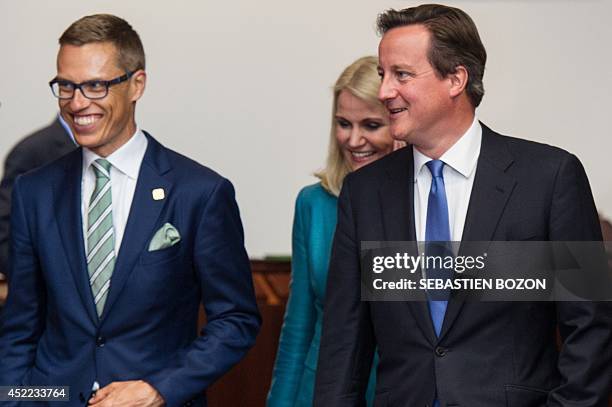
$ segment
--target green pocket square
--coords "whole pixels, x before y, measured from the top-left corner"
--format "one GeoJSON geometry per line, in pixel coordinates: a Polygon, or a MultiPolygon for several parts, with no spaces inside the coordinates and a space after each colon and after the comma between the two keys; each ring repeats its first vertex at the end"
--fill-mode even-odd
{"type": "Polygon", "coordinates": [[[164,249],[172,246],[176,244],[181,240],[180,235],[178,231],[173,225],[169,223],[165,223],[154,235],[149,245],[148,250],[149,252],[164,249]]]}

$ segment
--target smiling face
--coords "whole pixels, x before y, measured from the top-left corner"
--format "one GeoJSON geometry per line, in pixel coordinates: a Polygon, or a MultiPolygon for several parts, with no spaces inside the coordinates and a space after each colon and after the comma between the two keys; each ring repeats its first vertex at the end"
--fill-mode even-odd
{"type": "MultiPolygon", "coordinates": [[[[136,127],[134,119],[135,103],[143,93],[146,77],[144,71],[138,70],[128,81],[109,87],[107,96],[101,99],[93,100],[86,98],[80,90],[76,90],[71,100],[59,100],[59,106],[61,115],[71,128],[78,144],[105,158],[127,142],[136,131],[136,127]]],[[[78,46],[65,44],[60,47],[57,60],[57,74],[56,78],[77,83],[94,80],[110,80],[127,73],[118,67],[118,52],[116,46],[109,42],[94,42],[78,46]]]]}
{"type": "Polygon", "coordinates": [[[385,33],[379,45],[379,71],[382,77],[379,98],[389,110],[391,134],[395,139],[402,140],[428,150],[437,142],[437,138],[446,135],[445,121],[452,108],[453,84],[450,78],[440,78],[430,63],[427,56],[430,45],[430,34],[426,27],[418,24],[394,28],[385,33]]]}
{"type": "Polygon", "coordinates": [[[382,107],[374,106],[355,96],[347,90],[342,90],[338,97],[335,119],[335,133],[337,141],[345,161],[351,169],[355,170],[382,157],[392,151],[394,142],[389,132],[389,122],[386,113],[382,107]]]}

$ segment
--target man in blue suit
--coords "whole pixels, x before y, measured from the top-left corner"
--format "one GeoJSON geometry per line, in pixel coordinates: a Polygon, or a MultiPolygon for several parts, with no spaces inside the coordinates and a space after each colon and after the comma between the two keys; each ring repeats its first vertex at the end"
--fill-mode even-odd
{"type": "Polygon", "coordinates": [[[0,385],[21,386],[70,386],[70,405],[143,405],[152,406],[207,405],[202,392],[243,357],[253,344],[260,325],[240,219],[231,183],[211,170],[162,146],[135,124],[135,104],[143,94],[146,81],[144,50],[138,35],[126,21],[111,15],[92,15],[77,20],[61,35],[56,77],[50,83],[61,112],[81,148],[48,165],[18,178],[14,186],[9,277],[9,295],[0,329],[0,385]],[[203,303],[208,320],[200,336],[196,335],[199,303],[203,303]]]}

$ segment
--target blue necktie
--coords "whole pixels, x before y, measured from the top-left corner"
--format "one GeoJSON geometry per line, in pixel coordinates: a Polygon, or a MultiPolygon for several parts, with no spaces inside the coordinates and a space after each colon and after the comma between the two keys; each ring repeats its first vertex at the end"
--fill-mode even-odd
{"type": "MultiPolygon", "coordinates": [[[[433,160],[426,163],[427,166],[432,175],[432,181],[428,199],[425,240],[425,256],[444,257],[451,254],[449,243],[451,239],[450,234],[447,202],[443,174],[444,162],[437,160],[433,160]]],[[[450,293],[448,290],[430,290],[428,293],[429,308],[436,335],[439,336],[441,331],[450,293]]],[[[452,278],[452,271],[436,265],[427,269],[427,278],[447,279],[452,278]]],[[[436,396],[433,406],[439,407],[439,401],[436,396]]]]}
{"type": "MultiPolygon", "coordinates": [[[[428,199],[425,239],[425,255],[444,258],[445,256],[452,255],[449,244],[451,239],[450,234],[447,202],[443,174],[444,162],[437,160],[432,160],[426,163],[426,164],[432,175],[432,181],[428,199]]],[[[436,334],[439,337],[442,325],[450,293],[449,290],[430,290],[428,293],[430,313],[436,334]]],[[[439,266],[439,261],[434,266],[427,269],[427,278],[446,279],[452,278],[452,271],[439,266]]]]}

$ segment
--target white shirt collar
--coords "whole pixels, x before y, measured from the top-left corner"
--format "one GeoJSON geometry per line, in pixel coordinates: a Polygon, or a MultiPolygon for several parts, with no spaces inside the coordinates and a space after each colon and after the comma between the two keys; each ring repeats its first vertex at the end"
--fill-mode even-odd
{"type": "MultiPolygon", "coordinates": [[[[139,126],[133,136],[122,146],[104,159],[110,162],[113,167],[124,174],[133,179],[137,179],[139,172],[141,160],[135,160],[134,157],[143,157],[147,147],[148,141],[139,126]]],[[[92,162],[101,157],[87,148],[83,148],[83,165],[85,169],[89,168],[92,162]]]]}
{"type": "MultiPolygon", "coordinates": [[[[474,170],[475,170],[480,151],[482,136],[482,128],[478,120],[475,115],[473,122],[466,132],[459,138],[455,144],[440,157],[440,160],[468,179],[474,170]]],[[[425,155],[413,147],[413,151],[415,178],[420,172],[425,164],[433,159],[425,155]]]]}

